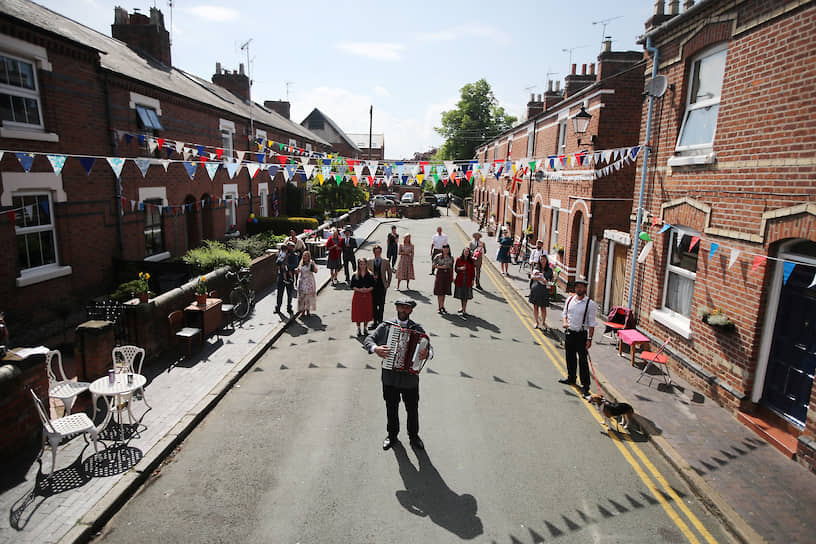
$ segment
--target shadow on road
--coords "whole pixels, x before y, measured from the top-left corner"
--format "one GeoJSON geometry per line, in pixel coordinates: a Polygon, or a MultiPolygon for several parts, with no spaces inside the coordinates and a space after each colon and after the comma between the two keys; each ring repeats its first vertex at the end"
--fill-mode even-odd
{"type": "Polygon", "coordinates": [[[407,511],[421,517],[428,517],[436,524],[463,539],[473,539],[483,533],[482,521],[477,515],[477,501],[471,494],[459,495],[450,489],[430,460],[426,452],[421,450],[416,452],[419,465],[418,470],[410,460],[404,447],[398,444],[393,450],[399,465],[399,469],[405,488],[396,492],[396,498],[407,511]]]}

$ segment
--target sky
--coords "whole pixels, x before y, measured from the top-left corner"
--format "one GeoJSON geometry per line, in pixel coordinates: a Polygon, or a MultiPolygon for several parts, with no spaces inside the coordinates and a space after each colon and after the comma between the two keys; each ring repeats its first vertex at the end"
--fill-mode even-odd
{"type": "MultiPolygon", "coordinates": [[[[441,112],[455,108],[463,85],[485,78],[491,86],[500,106],[523,121],[530,93],[545,93],[548,80],[563,82],[571,63],[595,63],[602,47],[602,36],[612,36],[614,51],[643,50],[636,42],[653,10],[653,0],[585,0],[579,4],[550,0],[505,0],[501,2],[476,0],[356,1],[235,2],[172,0],[172,65],[209,80],[218,61],[226,69],[238,69],[239,63],[247,64],[247,52],[240,47],[248,41],[253,100],[262,104],[264,100],[290,100],[292,121],[300,123],[316,106],[348,133],[368,133],[369,107],[373,106],[373,133],[384,133],[386,157],[392,159],[408,158],[443,143],[433,128],[440,126],[441,112]]],[[[171,27],[170,0],[37,0],[39,4],[109,36],[116,5],[148,14],[153,5],[163,12],[166,26],[171,27]]]]}

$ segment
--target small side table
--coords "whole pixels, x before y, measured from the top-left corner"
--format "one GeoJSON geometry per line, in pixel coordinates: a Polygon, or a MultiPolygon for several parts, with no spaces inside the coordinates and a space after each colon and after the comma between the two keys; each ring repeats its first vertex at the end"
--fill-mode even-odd
{"type": "Polygon", "coordinates": [[[203,337],[207,337],[220,328],[222,321],[221,309],[222,305],[222,299],[218,298],[207,298],[206,304],[202,306],[194,302],[185,308],[184,311],[188,318],[187,322],[192,323],[201,328],[203,337]]]}
{"type": "Polygon", "coordinates": [[[619,340],[618,343],[618,352],[620,357],[622,354],[622,346],[624,343],[630,346],[631,361],[631,365],[634,366],[636,348],[650,343],[650,339],[635,329],[624,329],[617,332],[619,340]]]}

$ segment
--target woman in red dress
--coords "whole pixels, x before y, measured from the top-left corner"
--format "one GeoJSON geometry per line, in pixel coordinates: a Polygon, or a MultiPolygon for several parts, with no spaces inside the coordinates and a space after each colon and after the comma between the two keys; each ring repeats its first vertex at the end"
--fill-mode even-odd
{"type": "Polygon", "coordinates": [[[351,319],[357,326],[357,336],[363,336],[368,323],[373,320],[373,297],[372,292],[375,285],[375,281],[372,275],[368,273],[367,261],[364,257],[358,260],[358,266],[357,270],[353,275],[350,281],[350,286],[354,291],[351,308],[351,319]]]}
{"type": "Polygon", "coordinates": [[[342,268],[341,258],[343,246],[338,230],[334,228],[331,237],[326,242],[325,246],[328,253],[327,268],[330,270],[331,282],[332,286],[337,284],[337,275],[341,266],[342,268]]]}
{"type": "Polygon", "coordinates": [[[461,308],[459,311],[465,319],[467,316],[466,309],[468,300],[473,298],[473,284],[475,276],[475,264],[470,252],[469,246],[465,246],[460,257],[456,261],[454,266],[456,274],[454,282],[455,287],[453,296],[461,301],[461,308]]]}

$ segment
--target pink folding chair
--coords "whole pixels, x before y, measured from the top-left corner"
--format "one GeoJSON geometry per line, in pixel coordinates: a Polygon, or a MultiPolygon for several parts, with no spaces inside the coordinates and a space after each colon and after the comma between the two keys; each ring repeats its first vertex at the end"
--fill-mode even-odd
{"type": "MultiPolygon", "coordinates": [[[[663,378],[666,385],[671,385],[672,381],[667,363],[669,358],[663,353],[665,349],[669,344],[671,340],[671,337],[667,337],[663,344],[659,348],[656,352],[644,351],[640,352],[639,356],[645,363],[637,380],[636,383],[639,383],[643,376],[646,375],[648,369],[652,366],[662,366],[661,375],[663,378]]],[[[650,379],[650,387],[653,379],[652,375],[649,375],[650,379]]]]}

